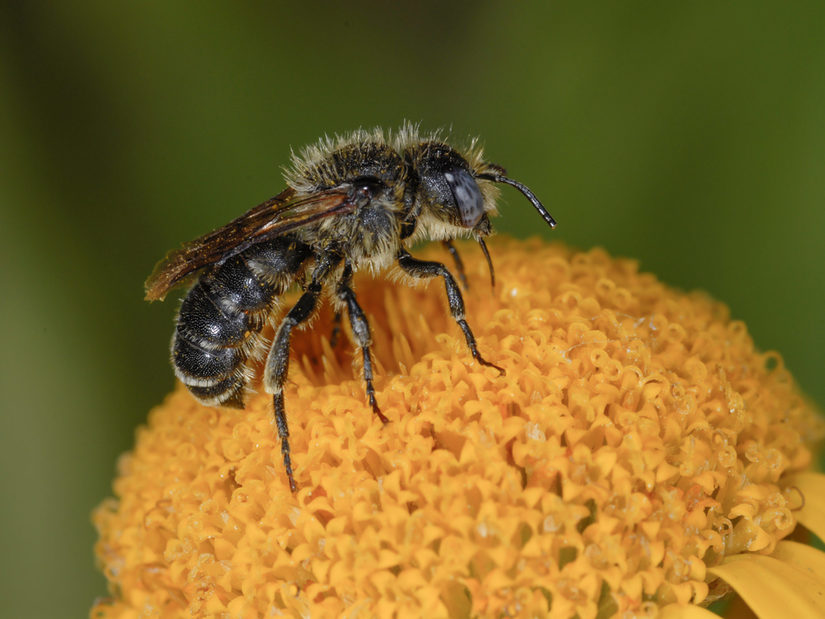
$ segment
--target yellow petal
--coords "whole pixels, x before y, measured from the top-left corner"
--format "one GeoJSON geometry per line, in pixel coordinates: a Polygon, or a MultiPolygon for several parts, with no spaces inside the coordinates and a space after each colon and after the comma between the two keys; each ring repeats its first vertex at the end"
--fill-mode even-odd
{"type": "Polygon", "coordinates": [[[679,605],[681,604],[671,604],[662,608],[658,615],[658,619],[712,619],[719,616],[703,607],[691,604],[679,605]]]}
{"type": "Polygon", "coordinates": [[[726,581],[743,599],[758,616],[767,618],[776,617],[822,617],[825,606],[825,581],[805,570],[797,568],[781,560],[765,555],[742,554],[729,557],[720,565],[708,569],[708,571],[726,581]]]}
{"type": "Polygon", "coordinates": [[[788,481],[788,487],[796,487],[804,497],[804,504],[798,511],[794,512],[799,522],[808,529],[817,535],[820,539],[825,540],[825,474],[812,472],[803,472],[792,476],[788,481]]]}
{"type": "Polygon", "coordinates": [[[771,556],[811,575],[825,583],[825,553],[812,546],[790,541],[779,541],[771,556]]]}

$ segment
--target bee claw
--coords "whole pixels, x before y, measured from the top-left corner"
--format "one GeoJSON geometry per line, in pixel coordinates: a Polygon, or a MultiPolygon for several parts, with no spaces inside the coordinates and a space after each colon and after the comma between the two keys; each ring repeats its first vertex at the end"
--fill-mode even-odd
{"type": "Polygon", "coordinates": [[[500,376],[506,376],[506,370],[502,367],[495,364],[491,362],[488,362],[479,356],[475,358],[480,364],[485,366],[494,368],[498,371],[500,376]]]}
{"type": "Polygon", "coordinates": [[[374,414],[381,420],[383,424],[387,424],[390,420],[383,414],[378,405],[373,393],[369,393],[369,401],[372,408],[374,414]]]}
{"type": "Polygon", "coordinates": [[[383,424],[388,424],[390,421],[380,410],[377,406],[373,408],[373,412],[377,415],[383,424]]]}

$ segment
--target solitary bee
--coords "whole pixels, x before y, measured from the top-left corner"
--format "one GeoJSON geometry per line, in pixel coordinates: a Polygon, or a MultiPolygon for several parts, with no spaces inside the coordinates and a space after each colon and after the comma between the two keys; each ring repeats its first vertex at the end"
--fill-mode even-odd
{"type": "Polygon", "coordinates": [[[253,363],[266,355],[262,385],[273,396],[274,412],[288,481],[293,492],[297,489],[292,468],[283,390],[288,373],[291,331],[312,316],[324,291],[330,294],[338,320],[346,310],[355,342],[362,352],[366,394],[375,415],[387,422],[376,401],[373,384],[370,328],[352,287],[352,274],[365,266],[378,271],[396,262],[403,273],[414,278],[443,277],[452,317],[461,329],[475,361],[505,371],[482,357],[466,319],[462,295],[454,277],[442,263],[416,259],[407,250],[416,240],[440,240],[455,258],[460,278],[465,281],[462,264],[450,241],[458,237],[473,237],[480,245],[494,275],[484,239],[492,232],[489,216],[496,214],[497,182],[514,186],[527,198],[552,229],[555,221],[528,187],[505,176],[504,168],[483,160],[481,150],[474,141],[467,150],[456,150],[434,134],[421,138],[409,124],[393,135],[359,130],[343,138],[327,138],[292,157],[292,164],[285,174],[287,189],[222,227],[169,253],[156,267],[145,283],[147,301],[162,300],[171,288],[196,273],[200,275],[181,303],[170,353],[176,375],[203,405],[242,408],[254,372],[253,363]],[[277,325],[271,343],[262,334],[263,327],[276,316],[276,303],[292,284],[301,283],[304,292],[277,325]]]}

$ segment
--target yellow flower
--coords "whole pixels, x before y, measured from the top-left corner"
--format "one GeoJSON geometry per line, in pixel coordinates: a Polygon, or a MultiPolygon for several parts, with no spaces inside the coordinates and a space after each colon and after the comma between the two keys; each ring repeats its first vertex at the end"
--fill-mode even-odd
{"type": "Polygon", "coordinates": [[[506,376],[475,363],[448,312],[441,283],[414,289],[363,276],[355,282],[361,304],[371,319],[377,362],[376,397],[391,423],[383,426],[369,409],[350,345],[330,349],[331,318],[327,312],[293,340],[291,378],[285,393],[298,492],[290,493],[267,395],[253,395],[245,411],[204,408],[181,387],[150,414],[148,426],[139,430],[135,449],[121,460],[113,498],[96,509],[97,552],[113,598],[96,602],[94,617],[195,616],[257,617],[274,615],[439,617],[645,614],[667,606],[664,616],[681,617],[735,589],[757,612],[769,617],[771,602],[790,615],[823,606],[825,553],[785,539],[799,523],[822,536],[825,532],[825,476],[810,471],[812,446],[823,434],[823,423],[795,386],[777,354],[757,352],[743,323],[729,320],[727,308],[702,294],[685,294],[666,287],[629,260],[615,260],[599,250],[582,253],[537,242],[498,241],[492,247],[499,282],[491,293],[485,262],[464,249],[471,289],[464,295],[482,356],[506,369],[506,376]]]}

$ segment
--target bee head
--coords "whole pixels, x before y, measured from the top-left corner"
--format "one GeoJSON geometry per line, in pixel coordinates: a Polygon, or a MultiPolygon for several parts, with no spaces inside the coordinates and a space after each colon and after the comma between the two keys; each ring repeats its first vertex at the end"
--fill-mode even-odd
{"type": "Polygon", "coordinates": [[[477,238],[487,236],[491,231],[489,214],[496,214],[495,199],[498,195],[489,182],[508,184],[516,188],[527,197],[551,228],[557,224],[532,192],[524,185],[505,176],[505,170],[497,165],[479,161],[470,162],[448,145],[436,142],[425,142],[406,149],[405,159],[416,172],[418,184],[416,192],[421,208],[421,218],[432,217],[439,223],[453,229],[470,231],[477,238]]]}
{"type": "Polygon", "coordinates": [[[409,148],[405,154],[406,159],[416,173],[417,183],[416,197],[423,217],[432,216],[440,223],[466,230],[475,230],[485,220],[487,212],[494,209],[494,202],[486,199],[467,160],[448,145],[436,142],[425,142],[409,148]]]}

